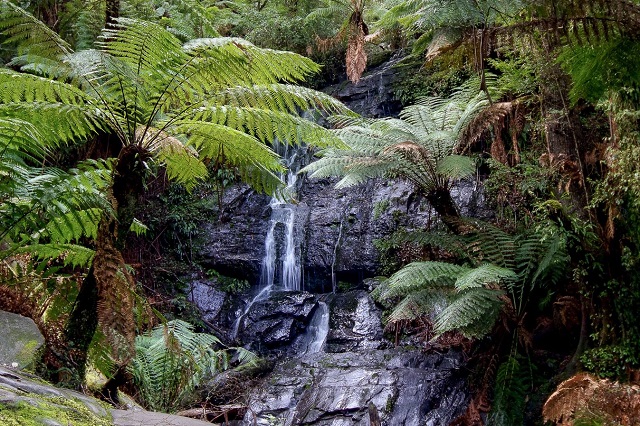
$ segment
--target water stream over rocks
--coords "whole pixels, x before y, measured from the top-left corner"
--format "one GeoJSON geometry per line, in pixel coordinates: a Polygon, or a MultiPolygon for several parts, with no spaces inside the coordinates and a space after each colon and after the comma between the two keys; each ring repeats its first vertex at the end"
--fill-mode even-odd
{"type": "Polygon", "coordinates": [[[375,411],[385,425],[446,425],[463,412],[469,399],[461,354],[455,352],[425,355],[419,349],[408,347],[393,348],[383,337],[379,310],[365,291],[360,290],[340,294],[318,296],[307,293],[274,293],[277,299],[256,302],[247,316],[247,333],[241,336],[249,340],[249,346],[267,356],[274,356],[278,359],[272,372],[250,393],[242,425],[269,425],[273,424],[294,425],[368,425],[371,412],[375,411]],[[296,321],[302,322],[305,315],[309,322],[306,331],[296,325],[296,321]],[[287,299],[292,303],[288,305],[282,303],[287,299]],[[327,301],[317,301],[320,297],[327,301]]]}
{"type": "MultiPolygon", "coordinates": [[[[240,425],[369,425],[370,419],[379,417],[384,425],[448,425],[466,409],[469,398],[462,355],[457,352],[424,354],[420,349],[406,345],[395,347],[383,336],[380,310],[364,289],[363,280],[379,274],[382,264],[375,242],[400,229],[428,229],[437,218],[430,205],[406,183],[374,180],[354,188],[335,190],[331,179],[312,181],[292,173],[286,177],[289,197],[265,197],[239,186],[229,189],[224,197],[223,220],[207,225],[205,242],[197,257],[201,267],[255,283],[255,287],[244,295],[230,297],[217,290],[214,281],[199,279],[191,283],[191,298],[200,308],[206,321],[215,325],[228,339],[256,352],[273,363],[273,368],[255,388],[249,389],[244,417],[235,421],[240,425]]],[[[333,88],[334,94],[357,109],[366,108],[377,102],[377,108],[360,111],[369,116],[393,115],[395,104],[387,89],[393,79],[392,60],[363,78],[360,86],[347,85],[333,88]]],[[[485,206],[481,183],[470,180],[456,185],[451,191],[463,215],[483,218],[492,215],[485,206]]],[[[292,170],[309,160],[310,152],[280,152],[292,170]]]]}

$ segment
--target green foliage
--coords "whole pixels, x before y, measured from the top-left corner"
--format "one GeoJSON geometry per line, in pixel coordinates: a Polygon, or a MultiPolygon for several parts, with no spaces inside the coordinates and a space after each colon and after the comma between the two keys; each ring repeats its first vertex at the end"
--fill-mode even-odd
{"type": "Polygon", "coordinates": [[[640,83],[640,66],[635,59],[640,53],[640,42],[630,39],[617,37],[610,40],[603,40],[583,46],[567,46],[561,53],[558,58],[562,66],[572,76],[572,87],[570,93],[572,101],[576,102],[580,99],[585,99],[594,103],[606,98],[613,93],[617,93],[632,101],[637,105],[640,100],[637,94],[640,83]]]}
{"type": "Polygon", "coordinates": [[[410,105],[427,96],[434,96],[447,97],[471,77],[471,73],[468,52],[462,47],[452,52],[437,57],[425,64],[423,58],[409,58],[394,66],[400,78],[394,80],[393,87],[394,96],[404,105],[410,105]]]}
{"type": "Polygon", "coordinates": [[[490,175],[483,183],[492,204],[499,220],[511,227],[526,226],[533,217],[532,206],[549,197],[554,191],[551,183],[558,179],[553,170],[541,166],[527,158],[513,167],[509,167],[497,161],[490,159],[486,161],[491,171],[490,175]]]}
{"type": "Polygon", "coordinates": [[[216,288],[227,293],[232,294],[238,294],[243,292],[247,290],[251,287],[250,283],[246,280],[230,277],[225,276],[221,274],[214,270],[207,271],[207,276],[216,280],[216,288]]]}
{"type": "Polygon", "coordinates": [[[467,266],[441,262],[414,262],[404,267],[394,274],[371,294],[374,298],[394,307],[388,319],[391,323],[427,315],[433,319],[436,337],[450,330],[458,330],[469,337],[479,338],[489,334],[501,310],[505,308],[506,299],[502,295],[507,295],[511,301],[509,305],[515,316],[523,315],[529,296],[536,288],[555,284],[566,275],[565,265],[568,260],[564,237],[551,228],[546,232],[538,231],[512,236],[490,225],[476,224],[476,229],[459,240],[455,238],[425,238],[421,239],[432,244],[441,244],[461,254],[465,253],[461,248],[466,247],[467,266]]]}
{"type": "Polygon", "coordinates": [[[375,220],[379,219],[382,214],[387,211],[390,205],[390,201],[385,199],[385,200],[378,201],[374,206],[373,211],[373,216],[374,220],[375,220]]]}
{"type": "Polygon", "coordinates": [[[134,381],[140,390],[139,399],[147,407],[154,410],[165,411],[175,410],[189,401],[195,388],[203,381],[230,367],[229,351],[237,352],[240,365],[245,365],[254,361],[256,356],[241,348],[215,350],[213,346],[221,344],[215,336],[193,332],[193,326],[180,320],[174,320],[155,328],[147,335],[141,335],[136,338],[136,356],[131,365],[134,381]]]}
{"type": "Polygon", "coordinates": [[[510,356],[499,366],[496,377],[495,393],[491,412],[487,421],[488,425],[502,426],[517,425],[524,424],[524,417],[527,397],[532,388],[533,370],[533,365],[526,359],[514,356],[510,356]]]}
{"type": "Polygon", "coordinates": [[[581,360],[583,367],[588,371],[594,372],[600,377],[612,379],[618,379],[626,377],[626,368],[629,366],[636,366],[640,364],[640,360],[638,357],[638,351],[631,345],[628,344],[624,345],[607,345],[589,349],[582,355],[581,360]]]}
{"type": "Polygon", "coordinates": [[[310,178],[337,176],[343,177],[337,184],[337,188],[353,186],[374,177],[401,178],[410,181],[425,194],[435,190],[448,189],[452,180],[467,176],[475,172],[475,162],[470,158],[453,154],[462,132],[473,116],[489,103],[483,93],[479,93],[477,81],[472,80],[460,88],[450,98],[428,97],[404,109],[400,115],[400,119],[386,119],[372,120],[343,117],[333,118],[339,128],[334,133],[347,145],[346,149],[331,148],[321,152],[322,158],[304,168],[301,172],[310,172],[310,178]]]}

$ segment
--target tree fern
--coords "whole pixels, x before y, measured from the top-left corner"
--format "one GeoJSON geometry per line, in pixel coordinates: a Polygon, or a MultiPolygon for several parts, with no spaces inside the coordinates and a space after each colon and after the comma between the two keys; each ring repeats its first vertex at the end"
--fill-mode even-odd
{"type": "Polygon", "coordinates": [[[399,236],[398,244],[402,241],[411,241],[450,248],[468,263],[463,266],[439,262],[414,262],[404,267],[394,274],[372,293],[375,299],[394,306],[388,319],[391,323],[428,315],[433,317],[436,337],[448,331],[457,330],[469,337],[480,338],[490,332],[503,308],[508,308],[516,318],[522,315],[530,294],[537,288],[555,284],[566,275],[567,254],[564,241],[557,232],[531,232],[514,237],[495,227],[477,222],[466,235],[452,238],[440,237],[436,234],[418,233],[413,236],[399,236]],[[506,304],[506,295],[512,300],[506,304]]]}
{"type": "Polygon", "coordinates": [[[468,83],[462,87],[450,98],[433,97],[424,99],[418,104],[405,108],[400,115],[401,119],[357,120],[340,118],[333,121],[342,126],[334,132],[350,149],[328,150],[322,152],[322,157],[302,170],[310,173],[310,177],[343,176],[340,187],[344,187],[360,183],[369,178],[378,177],[399,177],[410,181],[415,184],[420,191],[427,194],[435,190],[448,189],[451,179],[457,179],[468,176],[475,171],[473,160],[453,154],[466,121],[486,104],[486,98],[478,94],[478,86],[473,83],[468,83]]]}
{"type": "MultiPolygon", "coordinates": [[[[215,336],[202,333],[194,333],[192,325],[180,320],[174,320],[154,328],[150,333],[136,337],[136,356],[131,365],[131,370],[140,391],[139,397],[147,408],[162,411],[174,409],[188,402],[194,390],[203,380],[208,379],[225,369],[230,368],[229,353],[235,351],[235,348],[215,350],[214,346],[220,346],[220,342],[215,336]]],[[[238,360],[244,365],[254,362],[256,356],[240,347],[238,360]]]]}
{"type": "Polygon", "coordinates": [[[16,230],[29,230],[28,235],[43,243],[52,238],[56,244],[69,243],[80,235],[95,239],[96,250],[91,271],[95,280],[86,280],[84,285],[96,285],[99,298],[98,320],[102,335],[112,345],[114,365],[121,370],[130,358],[135,326],[131,313],[134,303],[134,281],[119,250],[134,220],[132,203],[143,190],[147,171],[154,164],[166,168],[169,177],[191,187],[206,176],[206,161],[234,168],[244,181],[261,191],[273,192],[282,184],[276,174],[283,169],[278,157],[271,149],[271,135],[286,143],[326,146],[339,140],[321,127],[302,121],[301,114],[311,109],[346,115],[353,114],[333,98],[320,92],[294,86],[319,68],[315,63],[299,55],[259,48],[243,40],[232,38],[197,39],[184,43],[171,32],[157,24],[122,18],[103,31],[94,49],[74,52],[41,23],[22,10],[3,0],[0,9],[0,30],[9,43],[17,43],[21,56],[14,61],[23,72],[2,72],[0,82],[11,89],[0,93],[0,120],[21,120],[37,127],[44,147],[91,139],[101,142],[116,139],[117,158],[111,160],[106,179],[98,179],[92,190],[79,177],[81,173],[62,174],[52,170],[33,176],[24,162],[6,167],[26,179],[26,190],[14,183],[11,188],[20,199],[3,204],[2,217],[9,219],[0,231],[0,240],[25,235],[16,230]],[[94,210],[98,205],[105,211],[96,227],[94,210]]]}

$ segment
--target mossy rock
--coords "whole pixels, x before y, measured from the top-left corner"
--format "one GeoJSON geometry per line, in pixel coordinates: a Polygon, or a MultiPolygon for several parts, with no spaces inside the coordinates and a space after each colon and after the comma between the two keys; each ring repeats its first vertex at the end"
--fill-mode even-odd
{"type": "Polygon", "coordinates": [[[15,366],[22,368],[32,365],[44,343],[44,339],[38,328],[32,319],[4,311],[0,311],[0,329],[3,335],[3,341],[0,347],[0,365],[15,366]]]}
{"type": "Polygon", "coordinates": [[[34,394],[17,395],[0,389],[0,424],[8,426],[65,426],[69,425],[78,426],[113,426],[110,416],[100,417],[95,414],[79,399],[71,398],[45,396],[34,394]]]}

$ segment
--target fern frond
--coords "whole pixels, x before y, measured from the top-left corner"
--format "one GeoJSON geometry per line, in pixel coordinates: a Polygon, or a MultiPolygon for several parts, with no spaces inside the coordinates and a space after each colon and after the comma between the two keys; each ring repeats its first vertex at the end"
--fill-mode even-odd
{"type": "MultiPolygon", "coordinates": [[[[220,341],[213,335],[194,332],[192,325],[180,320],[173,320],[154,328],[150,333],[136,337],[136,355],[131,366],[134,379],[141,392],[141,398],[147,407],[157,410],[165,411],[185,403],[195,388],[204,380],[211,377],[224,369],[228,368],[226,351],[214,349],[214,345],[220,345],[220,341]]],[[[238,355],[244,363],[255,361],[255,356],[242,349],[238,355]]]]}
{"type": "Polygon", "coordinates": [[[74,268],[88,268],[91,264],[95,251],[86,247],[74,244],[30,244],[32,245],[23,246],[16,250],[17,253],[24,253],[29,254],[34,258],[43,261],[49,261],[53,259],[61,259],[64,266],[70,266],[74,268]]]}
{"type": "Polygon", "coordinates": [[[441,262],[414,262],[406,266],[391,276],[388,280],[388,287],[383,297],[388,298],[405,295],[417,290],[433,287],[438,288],[453,287],[456,279],[463,273],[468,271],[468,268],[452,264],[441,262]]]}
{"type": "Polygon", "coordinates": [[[331,114],[356,115],[337,100],[328,95],[315,90],[287,84],[264,84],[247,87],[243,86],[232,86],[215,94],[210,98],[209,102],[231,106],[248,107],[296,114],[300,111],[315,109],[331,114]]]}
{"type": "Polygon", "coordinates": [[[199,120],[224,125],[236,130],[242,131],[255,137],[266,144],[270,144],[276,139],[291,144],[300,144],[305,143],[312,146],[340,146],[342,142],[332,133],[311,121],[283,112],[247,107],[210,106],[212,107],[202,107],[195,110],[192,115],[192,120],[199,120]]]}
{"type": "Polygon", "coordinates": [[[488,223],[476,223],[477,229],[469,237],[469,254],[478,264],[489,263],[502,267],[514,270],[517,270],[516,260],[515,262],[517,245],[514,237],[500,229],[488,223]]]}
{"type": "Polygon", "coordinates": [[[229,127],[217,124],[200,121],[193,121],[183,120],[175,123],[172,128],[175,133],[187,135],[188,145],[192,146],[198,151],[201,158],[209,158],[236,167],[243,180],[259,191],[273,192],[282,182],[276,174],[284,170],[275,153],[255,137],[229,127]]]}
{"type": "Polygon", "coordinates": [[[8,0],[0,0],[0,30],[7,38],[2,42],[5,44],[12,44],[18,46],[19,60],[14,60],[13,64],[22,65],[39,62],[45,59],[52,59],[57,60],[72,52],[70,45],[66,42],[54,31],[49,28],[43,23],[24,10],[8,0]]]}
{"type": "Polygon", "coordinates": [[[12,118],[26,121],[34,125],[44,122],[50,124],[46,126],[38,126],[38,130],[47,146],[59,146],[80,140],[84,140],[90,136],[96,134],[97,130],[105,127],[100,111],[88,109],[86,106],[53,102],[22,102],[20,103],[12,103],[0,104],[0,117],[8,119],[12,118]]]}
{"type": "Polygon", "coordinates": [[[453,300],[436,318],[434,324],[434,328],[437,335],[453,330],[458,330],[466,336],[470,338],[480,338],[489,333],[494,326],[503,303],[500,297],[503,293],[502,291],[489,289],[483,287],[479,288],[473,287],[460,292],[453,300]]]}
{"type": "Polygon", "coordinates": [[[388,323],[393,323],[416,319],[422,316],[428,315],[433,317],[434,313],[440,312],[450,302],[450,295],[448,295],[446,290],[436,290],[432,288],[413,292],[402,299],[392,310],[387,319],[388,323]]]}
{"type": "Polygon", "coordinates": [[[449,177],[453,179],[462,179],[473,175],[476,171],[476,165],[474,159],[465,156],[455,155],[449,155],[444,157],[437,162],[437,171],[441,174],[449,177]]]}
{"type": "MultiPolygon", "coordinates": [[[[498,426],[506,426],[524,423],[524,414],[528,394],[531,390],[531,365],[524,365],[514,356],[509,356],[499,367],[496,376],[495,393],[491,412],[488,419],[490,424],[498,426]]],[[[527,364],[531,364],[525,360],[523,361],[527,364]]]]}
{"type": "Polygon", "coordinates": [[[467,271],[459,276],[455,282],[455,287],[458,291],[462,291],[474,288],[483,288],[490,284],[499,285],[508,281],[515,281],[517,277],[516,273],[510,269],[504,268],[489,264],[485,264],[467,271]]]}

